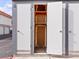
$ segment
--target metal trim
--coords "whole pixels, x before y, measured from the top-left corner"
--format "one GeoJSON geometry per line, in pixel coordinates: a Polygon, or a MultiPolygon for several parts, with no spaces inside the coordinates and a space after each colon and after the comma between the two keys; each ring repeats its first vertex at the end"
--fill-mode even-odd
{"type": "Polygon", "coordinates": [[[68,24],[69,26],[68,21],[68,2],[66,2],[65,15],[65,55],[68,56],[69,54],[69,47],[68,44],[69,46],[68,37],[68,24]]]}

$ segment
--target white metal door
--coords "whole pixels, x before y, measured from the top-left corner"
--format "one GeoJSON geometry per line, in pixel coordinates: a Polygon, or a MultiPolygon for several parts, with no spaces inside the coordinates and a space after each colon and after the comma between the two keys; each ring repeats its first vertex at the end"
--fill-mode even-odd
{"type": "Polygon", "coordinates": [[[73,50],[75,54],[77,52],[78,54],[79,48],[79,26],[78,28],[79,24],[79,3],[70,3],[69,6],[69,50],[72,54],[73,50]]]}
{"type": "Polygon", "coordinates": [[[62,2],[49,2],[47,5],[47,52],[48,54],[52,54],[61,55],[62,53],[62,2]]]}
{"type": "Polygon", "coordinates": [[[17,4],[17,50],[22,50],[20,51],[24,50],[28,51],[32,48],[30,48],[31,40],[30,42],[31,38],[31,32],[30,34],[31,30],[31,4],[27,3],[28,4],[17,4]]]}

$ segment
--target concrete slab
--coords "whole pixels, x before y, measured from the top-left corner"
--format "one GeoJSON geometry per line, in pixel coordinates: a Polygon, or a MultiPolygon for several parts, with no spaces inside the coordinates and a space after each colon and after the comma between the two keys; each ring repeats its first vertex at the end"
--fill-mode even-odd
{"type": "Polygon", "coordinates": [[[14,59],[49,59],[49,57],[17,57],[14,59]]]}
{"type": "Polygon", "coordinates": [[[79,57],[75,57],[69,58],[57,58],[53,57],[49,59],[79,59],[79,57]]]}
{"type": "Polygon", "coordinates": [[[79,57],[75,57],[69,58],[62,58],[50,57],[15,57],[15,59],[79,59],[79,57]]]}

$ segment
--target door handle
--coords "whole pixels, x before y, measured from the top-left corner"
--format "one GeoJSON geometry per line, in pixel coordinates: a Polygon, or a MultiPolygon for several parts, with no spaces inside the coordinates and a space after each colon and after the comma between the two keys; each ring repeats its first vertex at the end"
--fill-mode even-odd
{"type": "Polygon", "coordinates": [[[24,33],[18,30],[17,32],[22,33],[20,34],[24,35],[24,33]]]}
{"type": "Polygon", "coordinates": [[[16,32],[21,32],[19,30],[16,32]]]}
{"type": "Polygon", "coordinates": [[[58,31],[61,33],[62,33],[62,30],[58,31]]]}
{"type": "Polygon", "coordinates": [[[72,33],[72,31],[67,31],[70,33],[72,33]]]}

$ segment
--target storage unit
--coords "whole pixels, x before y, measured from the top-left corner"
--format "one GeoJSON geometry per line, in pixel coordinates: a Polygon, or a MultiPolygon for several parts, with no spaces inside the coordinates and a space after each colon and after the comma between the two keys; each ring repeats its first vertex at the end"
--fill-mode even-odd
{"type": "MultiPolygon", "coordinates": [[[[56,2],[42,3],[36,2],[38,3],[34,3],[30,2],[32,3],[26,3],[20,4],[22,3],[16,3],[16,7],[14,4],[14,13],[17,13],[16,17],[14,18],[14,23],[13,27],[15,27],[17,24],[17,27],[13,30],[15,30],[14,34],[17,33],[16,36],[16,38],[15,38],[17,41],[17,53],[32,53],[30,52],[37,53],[46,53],[47,51],[47,54],[55,54],[62,55],[62,33],[60,33],[60,30],[62,30],[62,2],[56,2]],[[17,21],[17,22],[16,24],[15,21],[17,21]],[[50,27],[53,26],[53,28],[50,27]],[[56,12],[56,17],[55,15],[56,12]],[[54,20],[51,19],[56,19],[54,20]],[[56,43],[53,42],[58,42],[56,43]],[[49,45],[51,44],[52,46],[49,45]],[[17,6],[17,10],[16,8],[17,6]],[[58,39],[57,37],[58,35],[58,39]],[[17,17],[17,20],[16,19],[17,17]]],[[[16,35],[12,36],[15,37],[15,36],[16,35]]]]}
{"type": "Polygon", "coordinates": [[[74,48],[77,51],[79,51],[77,44],[78,44],[77,37],[74,38],[72,37],[75,37],[69,33],[73,32],[71,30],[73,26],[70,20],[72,19],[71,17],[72,15],[70,11],[70,9],[75,13],[74,16],[74,20],[77,21],[73,23],[75,23],[74,25],[74,33],[76,30],[76,35],[78,35],[78,31],[75,29],[79,29],[76,27],[78,24],[76,22],[78,22],[78,14],[79,12],[77,11],[78,9],[78,5],[75,5],[73,1],[73,4],[71,1],[67,2],[63,1],[25,1],[27,2],[23,1],[15,0],[13,2],[13,28],[14,26],[13,35],[14,43],[17,43],[14,45],[17,45],[16,50],[17,50],[17,54],[31,54],[42,53],[56,55],[62,55],[66,54],[64,55],[72,54],[71,51],[75,51],[74,48]],[[77,42],[75,45],[72,41],[71,43],[72,39],[72,38],[77,42]],[[73,50],[70,49],[72,49],[72,45],[73,47],[74,45],[73,50]],[[74,4],[75,6],[75,7],[73,6],[74,4]],[[77,16],[77,20],[76,18],[77,16]],[[77,39],[74,39],[76,38],[77,38],[77,39]]]}

